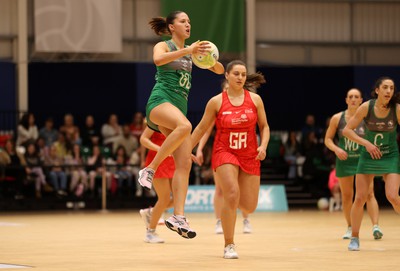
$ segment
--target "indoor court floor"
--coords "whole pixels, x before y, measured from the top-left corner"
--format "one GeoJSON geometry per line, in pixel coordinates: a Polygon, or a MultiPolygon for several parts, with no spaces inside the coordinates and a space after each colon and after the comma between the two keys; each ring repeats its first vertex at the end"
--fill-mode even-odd
{"type": "Polygon", "coordinates": [[[190,224],[198,233],[197,237],[191,240],[182,238],[164,226],[159,226],[157,232],[165,240],[165,244],[148,244],[143,241],[145,229],[138,210],[125,211],[72,211],[13,213],[0,213],[0,270],[13,270],[17,268],[52,271],[112,271],[137,270],[156,271],[163,270],[170,271],[245,270],[255,271],[260,270],[341,270],[400,270],[400,218],[393,210],[388,208],[380,212],[380,224],[384,234],[383,239],[378,241],[373,239],[371,222],[365,213],[361,233],[361,252],[347,252],[348,240],[341,240],[346,228],[342,213],[313,210],[291,210],[285,213],[274,213],[258,212],[250,216],[253,229],[253,234],[242,234],[242,215],[238,214],[235,238],[239,259],[233,260],[223,259],[223,236],[214,234],[215,219],[212,213],[187,213],[190,224]]]}

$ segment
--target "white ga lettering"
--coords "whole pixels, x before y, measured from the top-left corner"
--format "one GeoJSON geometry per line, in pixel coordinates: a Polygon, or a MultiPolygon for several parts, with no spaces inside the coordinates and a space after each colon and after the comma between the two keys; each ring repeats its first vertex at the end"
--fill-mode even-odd
{"type": "Polygon", "coordinates": [[[378,134],[375,135],[374,140],[374,145],[376,146],[380,146],[384,144],[380,141],[380,140],[384,138],[383,134],[378,133],[378,134]],[[379,140],[380,142],[380,143],[378,142],[379,140]]]}
{"type": "Polygon", "coordinates": [[[213,200],[215,191],[212,189],[201,189],[195,190],[189,189],[187,193],[187,195],[185,204],[190,205],[201,205],[199,204],[206,205],[212,205],[213,200]]]}
{"type": "Polygon", "coordinates": [[[229,137],[230,147],[232,149],[238,149],[247,148],[247,132],[231,132],[229,137]]]}
{"type": "Polygon", "coordinates": [[[349,138],[344,138],[345,142],[345,150],[348,151],[348,150],[351,151],[357,151],[359,147],[359,144],[355,142],[348,139],[349,138]]]}

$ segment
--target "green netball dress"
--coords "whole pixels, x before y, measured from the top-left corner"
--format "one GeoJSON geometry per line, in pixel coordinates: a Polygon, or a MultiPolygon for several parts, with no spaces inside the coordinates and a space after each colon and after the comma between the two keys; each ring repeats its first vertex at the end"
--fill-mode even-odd
{"type": "MultiPolygon", "coordinates": [[[[338,125],[337,133],[339,140],[338,145],[341,149],[345,150],[348,154],[348,158],[345,160],[341,160],[336,157],[336,176],[341,177],[352,176],[356,174],[359,159],[360,155],[361,146],[357,143],[350,140],[346,137],[343,136],[343,130],[346,125],[345,114],[346,111],[343,111],[340,118],[338,125]]],[[[359,124],[359,125],[354,131],[361,137],[365,137],[365,131],[366,129],[364,121],[359,124]]]]}
{"type": "Polygon", "coordinates": [[[375,99],[369,101],[369,108],[368,113],[364,120],[366,125],[366,133],[365,138],[376,146],[380,148],[382,155],[381,159],[372,159],[370,155],[363,146],[361,149],[357,172],[357,173],[364,174],[377,174],[375,175],[390,173],[398,173],[399,152],[396,138],[397,136],[397,120],[395,107],[391,107],[386,117],[382,118],[377,117],[374,112],[375,99]]]}
{"type": "MultiPolygon", "coordinates": [[[[152,129],[156,131],[159,131],[157,124],[153,123],[149,118],[151,110],[160,104],[168,102],[176,106],[186,117],[189,91],[191,87],[191,81],[192,61],[190,55],[187,55],[161,66],[157,66],[157,72],[155,77],[156,83],[151,92],[146,108],[147,125],[152,129]]],[[[177,49],[176,45],[171,40],[167,40],[166,43],[170,51],[176,51],[177,49]]]]}

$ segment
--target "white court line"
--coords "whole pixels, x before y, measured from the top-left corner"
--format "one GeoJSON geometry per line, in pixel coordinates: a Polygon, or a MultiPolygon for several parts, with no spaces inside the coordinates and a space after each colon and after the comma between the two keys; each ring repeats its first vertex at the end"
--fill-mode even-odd
{"type": "Polygon", "coordinates": [[[13,227],[22,226],[26,224],[17,223],[9,222],[4,222],[0,221],[0,227],[3,226],[9,226],[13,227]]]}
{"type": "Polygon", "coordinates": [[[30,266],[19,265],[9,264],[4,264],[0,263],[0,269],[14,269],[29,268],[33,268],[30,266]]]}

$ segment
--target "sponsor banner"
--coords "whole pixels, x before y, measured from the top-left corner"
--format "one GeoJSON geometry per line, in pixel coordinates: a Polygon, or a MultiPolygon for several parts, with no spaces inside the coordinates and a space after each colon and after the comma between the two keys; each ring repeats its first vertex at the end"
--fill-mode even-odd
{"type": "MultiPolygon", "coordinates": [[[[259,193],[258,204],[256,212],[262,211],[269,212],[284,212],[288,211],[288,207],[285,189],[284,185],[261,185],[259,193]]],[[[185,212],[214,212],[213,204],[213,200],[215,189],[214,185],[190,185],[188,191],[185,206],[185,212]]]]}

